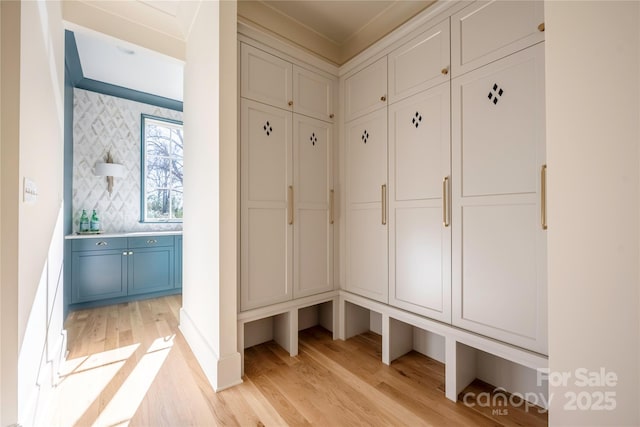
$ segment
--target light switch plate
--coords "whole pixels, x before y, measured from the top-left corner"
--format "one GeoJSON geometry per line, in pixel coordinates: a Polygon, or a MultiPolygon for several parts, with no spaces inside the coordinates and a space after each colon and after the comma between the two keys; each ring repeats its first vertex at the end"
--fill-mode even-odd
{"type": "Polygon", "coordinates": [[[24,176],[23,189],[23,201],[26,203],[35,203],[37,199],[38,193],[38,189],[36,184],[30,179],[24,176]]]}

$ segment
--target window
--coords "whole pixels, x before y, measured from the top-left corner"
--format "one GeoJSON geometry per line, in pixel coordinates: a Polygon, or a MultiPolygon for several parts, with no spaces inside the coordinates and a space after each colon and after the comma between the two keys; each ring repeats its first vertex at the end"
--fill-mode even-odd
{"type": "Polygon", "coordinates": [[[183,127],[181,122],[142,114],[141,137],[142,142],[141,157],[141,222],[181,222],[183,215],[183,127]]]}

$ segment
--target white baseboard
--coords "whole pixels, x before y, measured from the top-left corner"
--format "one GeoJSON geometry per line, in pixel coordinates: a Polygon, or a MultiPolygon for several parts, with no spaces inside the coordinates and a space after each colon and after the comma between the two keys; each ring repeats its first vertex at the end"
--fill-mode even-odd
{"type": "Polygon", "coordinates": [[[241,356],[237,351],[222,358],[219,357],[209,344],[184,308],[180,309],[180,324],[179,328],[197,360],[203,370],[208,381],[216,392],[236,385],[242,383],[240,376],[241,356]]]}

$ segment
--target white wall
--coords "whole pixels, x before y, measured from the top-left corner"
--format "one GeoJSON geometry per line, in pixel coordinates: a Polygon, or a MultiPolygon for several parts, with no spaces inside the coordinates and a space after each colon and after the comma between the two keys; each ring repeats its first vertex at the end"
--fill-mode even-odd
{"type": "Polygon", "coordinates": [[[237,57],[236,2],[203,2],[187,39],[186,50],[184,112],[184,133],[189,142],[184,151],[184,165],[185,213],[183,227],[183,250],[185,254],[183,268],[183,307],[180,318],[181,329],[214,389],[220,390],[240,382],[240,355],[237,350],[237,233],[237,57]]]}
{"type": "Polygon", "coordinates": [[[182,121],[182,112],[81,89],[74,88],[73,163],[73,230],[77,232],[83,208],[91,216],[91,210],[96,209],[100,219],[102,229],[106,232],[117,232],[159,230],[181,230],[182,223],[140,223],[141,124],[141,114],[182,121]],[[104,160],[108,151],[112,154],[115,163],[123,164],[125,172],[123,177],[115,178],[112,194],[108,194],[106,178],[95,176],[92,172],[96,162],[104,160]]]}
{"type": "Polygon", "coordinates": [[[63,33],[60,3],[39,1],[8,4],[2,1],[2,185],[2,284],[2,337],[2,425],[17,423],[32,424],[40,402],[46,402],[45,393],[52,387],[54,362],[47,353],[60,355],[63,342],[61,315],[62,228],[60,222],[62,195],[63,145],[63,33]],[[28,204],[21,201],[23,177],[29,177],[37,184],[39,194],[36,203],[28,204]]]}
{"type": "Polygon", "coordinates": [[[640,357],[639,232],[639,114],[640,6],[639,2],[545,1],[548,183],[549,335],[549,364],[552,373],[568,372],[567,384],[550,382],[551,407],[550,420],[551,425],[640,425],[639,361],[640,357]],[[608,387],[587,387],[575,382],[578,367],[597,372],[601,368],[617,375],[616,385],[608,387]],[[582,395],[583,403],[596,399],[598,392],[613,392],[616,408],[610,410],[572,410],[570,397],[582,395]]]}

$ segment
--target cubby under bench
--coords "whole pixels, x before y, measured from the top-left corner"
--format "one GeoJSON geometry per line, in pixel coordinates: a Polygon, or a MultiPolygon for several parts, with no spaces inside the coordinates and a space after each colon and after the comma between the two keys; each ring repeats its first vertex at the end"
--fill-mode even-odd
{"type": "Polygon", "coordinates": [[[298,355],[298,332],[318,324],[333,333],[333,339],[345,340],[365,332],[371,331],[382,336],[382,363],[389,365],[395,360],[413,350],[445,364],[445,393],[448,400],[457,401],[460,393],[476,378],[511,392],[516,392],[524,396],[533,394],[543,397],[534,403],[546,408],[547,384],[540,373],[548,368],[548,357],[476,334],[344,291],[338,290],[239,313],[238,318],[238,349],[241,355],[244,376],[244,349],[273,340],[293,357],[298,355]]]}

